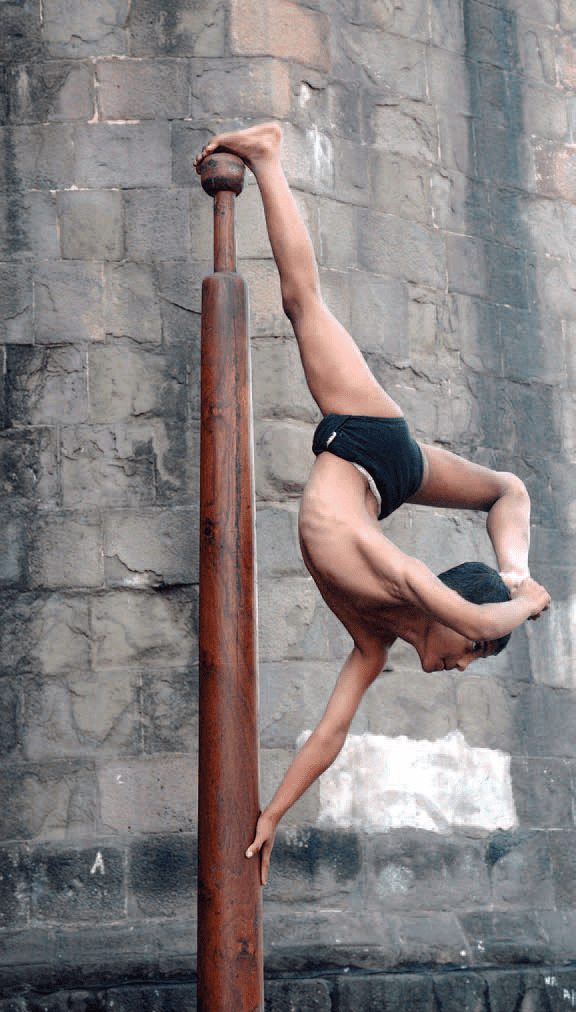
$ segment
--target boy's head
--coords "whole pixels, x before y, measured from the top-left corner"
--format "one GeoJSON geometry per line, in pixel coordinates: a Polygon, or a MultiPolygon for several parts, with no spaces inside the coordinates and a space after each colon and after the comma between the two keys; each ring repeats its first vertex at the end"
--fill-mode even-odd
{"type": "MultiPolygon", "coordinates": [[[[510,593],[497,571],[482,562],[466,562],[437,575],[440,580],[466,600],[474,604],[497,603],[508,602],[511,598],[510,593]]],[[[493,655],[498,654],[507,646],[511,633],[494,641],[493,655]]]]}

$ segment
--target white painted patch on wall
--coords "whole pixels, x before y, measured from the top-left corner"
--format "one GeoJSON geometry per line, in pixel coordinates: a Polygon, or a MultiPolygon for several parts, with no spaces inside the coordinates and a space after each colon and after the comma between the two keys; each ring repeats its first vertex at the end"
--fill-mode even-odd
{"type": "MultiPolygon", "coordinates": [[[[393,738],[369,733],[349,736],[340,754],[330,769],[320,777],[320,809],[318,824],[376,832],[388,829],[410,827],[445,833],[458,826],[474,827],[489,830],[514,828],[517,824],[510,772],[510,755],[495,749],[470,747],[461,732],[455,731],[436,741],[416,740],[403,736],[393,738]]],[[[308,731],[299,736],[298,744],[302,745],[310,735],[308,731]]]]}
{"type": "Polygon", "coordinates": [[[331,188],[333,184],[334,168],[334,159],[332,142],[328,136],[320,133],[316,125],[306,131],[307,149],[312,151],[314,182],[326,187],[331,188]]]}

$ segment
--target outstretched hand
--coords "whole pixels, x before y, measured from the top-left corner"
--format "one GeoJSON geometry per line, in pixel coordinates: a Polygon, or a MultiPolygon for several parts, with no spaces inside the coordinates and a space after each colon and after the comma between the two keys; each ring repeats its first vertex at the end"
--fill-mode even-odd
{"type": "Polygon", "coordinates": [[[277,822],[264,812],[260,815],[257,825],[255,838],[246,851],[246,858],[253,858],[256,854],[260,853],[261,857],[260,864],[260,876],[262,885],[266,884],[270,859],[275,837],[277,822]]]}
{"type": "Polygon", "coordinates": [[[549,609],[551,601],[550,596],[543,586],[540,585],[530,577],[526,577],[518,586],[511,589],[511,595],[513,599],[520,597],[528,598],[531,603],[531,612],[529,616],[529,620],[534,620],[540,617],[542,613],[549,609]]]}

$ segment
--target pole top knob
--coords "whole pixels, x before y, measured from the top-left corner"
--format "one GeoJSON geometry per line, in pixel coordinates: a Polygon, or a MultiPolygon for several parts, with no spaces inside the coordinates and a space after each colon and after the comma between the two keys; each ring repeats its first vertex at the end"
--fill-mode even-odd
{"type": "Polygon", "coordinates": [[[242,192],[245,167],[243,162],[238,156],[225,152],[215,152],[204,159],[200,165],[200,175],[202,186],[206,193],[213,197],[220,191],[232,191],[236,197],[242,192]]]}

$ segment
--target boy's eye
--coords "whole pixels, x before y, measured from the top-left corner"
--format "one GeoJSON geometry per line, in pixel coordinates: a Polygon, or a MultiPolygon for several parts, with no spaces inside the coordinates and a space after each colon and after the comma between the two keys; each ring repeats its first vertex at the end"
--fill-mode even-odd
{"type": "Polygon", "coordinates": [[[473,643],[473,652],[475,653],[482,652],[483,645],[481,641],[477,641],[473,643]]]}

